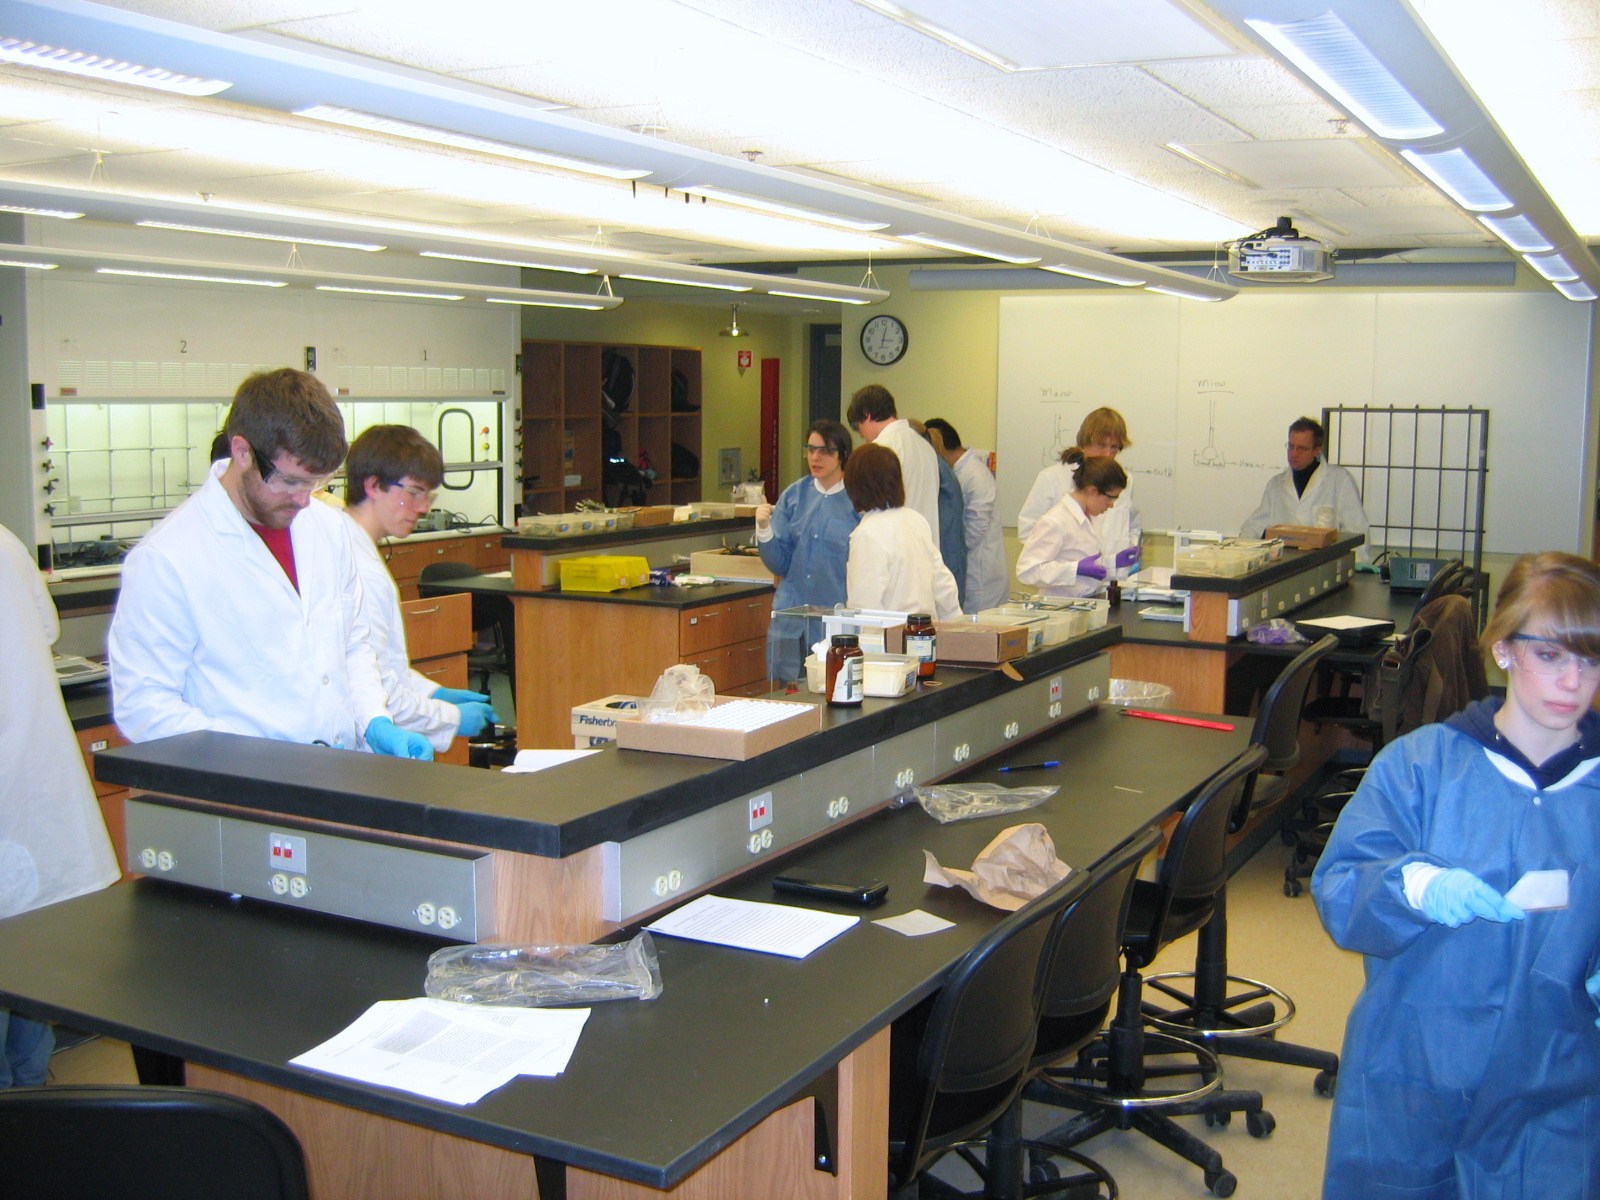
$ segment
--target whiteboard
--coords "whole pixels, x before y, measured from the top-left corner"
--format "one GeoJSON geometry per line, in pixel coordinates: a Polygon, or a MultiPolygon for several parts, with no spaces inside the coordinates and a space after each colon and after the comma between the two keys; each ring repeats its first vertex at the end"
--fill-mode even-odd
{"type": "Polygon", "coordinates": [[[1121,456],[1145,529],[1236,529],[1257,505],[1267,480],[1284,468],[1287,426],[1302,414],[1319,419],[1324,406],[1475,407],[1490,409],[1485,550],[1506,553],[1545,548],[1578,550],[1590,356],[1590,313],[1552,292],[1522,293],[1304,291],[1242,294],[1227,302],[1207,304],[1141,294],[1011,295],[1000,297],[997,435],[999,509],[1012,526],[1038,470],[1072,442],[1083,416],[1098,406],[1114,407],[1127,419],[1132,444],[1121,456]],[[1528,504],[1526,465],[1538,462],[1539,503],[1528,504]]]}

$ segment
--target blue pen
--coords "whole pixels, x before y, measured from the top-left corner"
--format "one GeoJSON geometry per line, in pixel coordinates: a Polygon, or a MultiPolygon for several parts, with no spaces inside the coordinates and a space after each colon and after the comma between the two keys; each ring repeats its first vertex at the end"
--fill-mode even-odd
{"type": "Polygon", "coordinates": [[[1002,766],[997,769],[1001,772],[1006,772],[1055,768],[1060,766],[1059,760],[1051,760],[1037,763],[1002,766]]]}

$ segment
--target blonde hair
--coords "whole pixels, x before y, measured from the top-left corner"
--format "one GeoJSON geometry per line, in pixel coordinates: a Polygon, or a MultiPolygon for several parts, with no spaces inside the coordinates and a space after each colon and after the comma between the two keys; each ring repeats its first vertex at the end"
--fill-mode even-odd
{"type": "Polygon", "coordinates": [[[1087,414],[1080,425],[1077,435],[1077,447],[1086,448],[1102,441],[1115,438],[1124,450],[1132,445],[1124,418],[1114,408],[1100,407],[1087,414]]]}
{"type": "Polygon", "coordinates": [[[1495,610],[1482,635],[1481,646],[1486,649],[1532,627],[1570,651],[1581,656],[1600,658],[1600,567],[1589,561],[1565,552],[1546,551],[1520,556],[1507,573],[1499,589],[1495,610]]]}

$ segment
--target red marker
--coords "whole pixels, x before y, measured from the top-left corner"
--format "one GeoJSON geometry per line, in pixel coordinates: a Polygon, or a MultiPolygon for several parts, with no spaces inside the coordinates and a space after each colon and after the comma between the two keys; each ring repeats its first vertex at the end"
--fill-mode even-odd
{"type": "Polygon", "coordinates": [[[1126,708],[1121,710],[1126,716],[1143,718],[1194,727],[1231,732],[1236,728],[1233,724],[1136,709],[1126,708]]]}

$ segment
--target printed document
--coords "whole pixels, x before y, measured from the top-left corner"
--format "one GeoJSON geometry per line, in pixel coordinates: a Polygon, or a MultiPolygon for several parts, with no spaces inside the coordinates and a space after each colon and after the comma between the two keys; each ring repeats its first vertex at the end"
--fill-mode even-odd
{"type": "Polygon", "coordinates": [[[654,933],[796,958],[804,958],[860,921],[858,916],[834,914],[806,908],[717,897],[707,893],[647,926],[654,933]]]}

